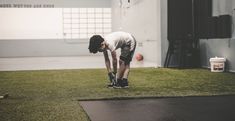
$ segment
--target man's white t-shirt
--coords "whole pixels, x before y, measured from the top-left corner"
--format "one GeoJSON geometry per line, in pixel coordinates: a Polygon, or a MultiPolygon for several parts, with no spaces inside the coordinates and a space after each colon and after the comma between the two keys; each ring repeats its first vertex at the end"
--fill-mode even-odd
{"type": "Polygon", "coordinates": [[[135,40],[131,34],[126,32],[118,31],[120,32],[114,32],[104,37],[104,39],[108,44],[108,46],[111,52],[126,45],[130,45],[130,51],[132,51],[134,49],[135,45],[135,40]]]}

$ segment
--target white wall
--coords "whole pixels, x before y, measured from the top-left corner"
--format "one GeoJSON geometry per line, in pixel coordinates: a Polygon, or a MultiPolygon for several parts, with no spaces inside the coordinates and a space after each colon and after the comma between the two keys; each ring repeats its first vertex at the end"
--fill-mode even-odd
{"type": "Polygon", "coordinates": [[[161,42],[162,40],[161,44],[162,50],[161,49],[162,53],[162,58],[161,65],[164,65],[165,60],[167,52],[168,46],[167,31],[167,0],[161,0],[161,42]]]}
{"type": "Polygon", "coordinates": [[[1,0],[0,3],[1,4],[20,4],[18,5],[24,4],[22,5],[26,4],[27,6],[27,4],[32,5],[54,5],[54,7],[59,8],[71,8],[88,7],[110,7],[111,3],[111,0],[1,0]]]}
{"type": "Polygon", "coordinates": [[[60,8],[19,8],[21,9],[15,8],[0,8],[0,16],[4,16],[1,18],[0,25],[0,39],[63,39],[63,20],[62,9],[60,8]]]}
{"type": "MultiPolygon", "coordinates": [[[[7,20],[12,21],[11,23],[18,25],[16,26],[6,24],[8,22],[3,22],[4,18],[3,20],[1,17],[0,24],[5,24],[0,27],[6,27],[5,29],[1,28],[1,33],[5,33],[5,35],[9,34],[16,33],[14,37],[10,38],[6,36],[3,39],[3,34],[1,35],[2,39],[0,39],[0,57],[20,57],[55,56],[72,56],[87,55],[91,55],[88,50],[88,40],[84,40],[68,41],[60,38],[61,36],[58,26],[58,22],[62,22],[60,20],[52,22],[56,19],[54,17],[61,13],[53,12],[51,13],[56,15],[50,15],[50,13],[46,14],[49,15],[43,20],[43,15],[39,15],[31,13],[31,17],[32,16],[36,17],[31,19],[33,21],[27,20],[21,20],[25,18],[18,18],[15,16],[6,16],[10,19],[4,19],[7,20]],[[20,24],[17,20],[24,21],[24,24],[28,22],[30,26],[36,26],[37,30],[35,30],[31,27],[25,27],[20,24]],[[30,30],[31,32],[22,36],[16,32],[22,32],[20,29],[24,31],[30,30]],[[40,24],[47,25],[49,26],[40,26],[40,24]],[[7,28],[9,26],[14,29],[7,28]],[[49,30],[44,31],[45,29],[44,27],[49,30]],[[37,32],[39,34],[31,34],[37,32]],[[41,21],[38,20],[39,17],[41,21]]],[[[51,9],[64,8],[72,8],[93,7],[91,8],[98,7],[96,8],[103,7],[111,7],[111,0],[48,0],[8,0],[0,0],[0,4],[6,4],[15,5],[13,4],[22,5],[45,5],[50,4],[56,7],[51,9]]],[[[23,11],[24,8],[17,8],[23,11]]],[[[48,8],[39,8],[42,9],[50,9],[48,8]]],[[[9,9],[15,9],[14,7],[9,9]]],[[[36,9],[37,8],[31,8],[36,9]]]]}
{"type": "MultiPolygon", "coordinates": [[[[126,7],[126,5],[120,6],[119,0],[112,0],[113,20],[113,31],[125,31],[129,32],[133,34],[137,40],[138,44],[137,48],[136,53],[140,53],[144,55],[144,60],[155,62],[157,66],[161,66],[161,21],[160,0],[131,0],[130,6],[126,7]]],[[[124,1],[128,1],[126,0],[122,0],[124,5],[124,1]]]]}

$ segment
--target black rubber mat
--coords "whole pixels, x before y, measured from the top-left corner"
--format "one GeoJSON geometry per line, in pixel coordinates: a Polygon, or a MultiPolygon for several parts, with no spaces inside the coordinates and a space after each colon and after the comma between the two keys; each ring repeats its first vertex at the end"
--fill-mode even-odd
{"type": "Polygon", "coordinates": [[[235,121],[235,96],[214,96],[212,97],[191,97],[169,98],[142,99],[118,100],[91,101],[81,101],[80,103],[92,121],[235,121]]]}

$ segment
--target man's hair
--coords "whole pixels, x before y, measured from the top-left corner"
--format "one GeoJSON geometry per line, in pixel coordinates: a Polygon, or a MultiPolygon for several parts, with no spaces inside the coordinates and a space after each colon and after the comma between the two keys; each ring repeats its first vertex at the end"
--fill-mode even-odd
{"type": "Polygon", "coordinates": [[[99,35],[95,35],[90,38],[89,46],[88,50],[89,48],[90,53],[97,53],[98,49],[101,47],[101,43],[105,40],[99,35]]]}

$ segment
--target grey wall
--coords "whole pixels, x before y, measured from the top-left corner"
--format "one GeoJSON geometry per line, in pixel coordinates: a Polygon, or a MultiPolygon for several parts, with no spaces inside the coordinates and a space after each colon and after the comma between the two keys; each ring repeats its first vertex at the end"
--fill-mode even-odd
{"type": "MultiPolygon", "coordinates": [[[[88,48],[88,40],[76,40],[72,42],[67,41],[62,39],[29,39],[23,40],[25,39],[15,40],[4,40],[0,39],[0,57],[25,57],[46,56],[73,56],[86,55],[90,55],[87,48],[88,48]]],[[[47,1],[49,0],[39,0],[41,1],[31,0],[1,0],[0,4],[29,4],[34,5],[39,4],[43,5],[44,4],[53,4],[55,8],[56,7],[61,8],[70,8],[89,7],[111,7],[111,0],[53,0],[47,1]]]]}
{"type": "MultiPolygon", "coordinates": [[[[226,66],[227,70],[234,72],[235,72],[235,53],[234,55],[235,49],[235,34],[234,29],[233,29],[233,37],[232,38],[224,39],[201,39],[200,42],[200,48],[202,68],[203,67],[207,68],[210,67],[209,59],[212,57],[218,56],[219,57],[225,57],[227,60],[226,66]]],[[[162,34],[161,38],[162,44],[162,65],[164,62],[168,46],[167,33],[167,0],[161,0],[161,26],[162,24],[161,30],[162,34]]],[[[213,15],[216,16],[224,14],[230,14],[233,18],[233,24],[234,22],[235,24],[235,17],[234,19],[235,13],[235,11],[233,10],[235,7],[235,1],[233,0],[213,0],[213,15]]],[[[234,24],[231,26],[233,26],[232,28],[234,28],[234,26],[234,24]]]]}
{"type": "Polygon", "coordinates": [[[87,47],[88,49],[88,43],[87,41],[83,43],[82,42],[74,43],[69,43],[62,39],[52,39],[48,40],[44,39],[40,40],[33,40],[27,39],[29,40],[0,40],[0,53],[1,57],[31,57],[50,56],[71,56],[84,55],[88,55],[89,53],[87,47]]]}
{"type": "MultiPolygon", "coordinates": [[[[210,66],[209,59],[212,57],[218,56],[219,57],[224,57],[227,59],[226,68],[228,71],[232,71],[235,72],[235,53],[234,55],[235,49],[235,36],[234,29],[234,25],[235,24],[231,25],[233,29],[233,36],[232,38],[222,39],[204,39],[200,40],[200,44],[201,50],[200,48],[201,54],[201,58],[202,66],[204,67],[208,67],[210,66]]],[[[235,11],[233,10],[235,7],[235,1],[233,0],[213,0],[213,15],[216,16],[226,14],[230,14],[233,18],[233,23],[235,22],[234,13],[235,11]]]]}
{"type": "Polygon", "coordinates": [[[160,15],[161,15],[160,10],[160,1],[158,0],[131,0],[131,4],[130,4],[129,8],[120,6],[119,0],[112,0],[113,24],[113,31],[126,31],[131,33],[134,35],[138,42],[136,53],[140,53],[143,54],[145,60],[150,61],[156,63],[156,66],[161,66],[161,25],[160,20],[161,22],[160,15]]]}

